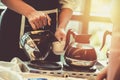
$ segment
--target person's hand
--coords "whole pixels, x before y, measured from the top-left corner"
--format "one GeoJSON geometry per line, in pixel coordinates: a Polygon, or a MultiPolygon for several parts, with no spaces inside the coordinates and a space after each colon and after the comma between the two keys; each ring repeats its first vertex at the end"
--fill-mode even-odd
{"type": "Polygon", "coordinates": [[[66,33],[64,28],[62,28],[58,27],[55,33],[55,37],[60,41],[65,41],[66,39],[66,33]]]}
{"type": "Polygon", "coordinates": [[[41,11],[33,11],[35,12],[31,12],[31,14],[27,16],[28,20],[30,24],[34,31],[35,30],[36,30],[47,25],[51,25],[51,18],[46,14],[41,11]]]}
{"type": "Polygon", "coordinates": [[[99,72],[96,78],[96,80],[103,80],[107,78],[107,68],[109,67],[105,67],[100,73],[99,72]]]}

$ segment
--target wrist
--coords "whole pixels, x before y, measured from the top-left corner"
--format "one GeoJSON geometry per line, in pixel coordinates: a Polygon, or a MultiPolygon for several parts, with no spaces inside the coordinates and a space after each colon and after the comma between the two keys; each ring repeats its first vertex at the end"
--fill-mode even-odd
{"type": "Polygon", "coordinates": [[[57,29],[60,29],[65,30],[65,27],[62,26],[58,26],[57,29]]]}
{"type": "Polygon", "coordinates": [[[65,28],[63,27],[59,27],[58,26],[57,31],[65,31],[65,28]]]}

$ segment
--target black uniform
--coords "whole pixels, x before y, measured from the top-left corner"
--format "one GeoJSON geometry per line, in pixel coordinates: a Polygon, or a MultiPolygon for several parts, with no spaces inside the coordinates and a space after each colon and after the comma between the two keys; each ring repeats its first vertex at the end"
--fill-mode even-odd
{"type": "MultiPolygon", "coordinates": [[[[19,37],[20,33],[21,19],[21,15],[7,8],[2,17],[2,19],[0,27],[0,60],[3,60],[8,61],[12,59],[14,57],[18,57],[23,60],[29,60],[28,58],[22,49],[19,48],[19,37]]],[[[58,0],[52,0],[52,2],[49,1],[51,0],[24,0],[25,2],[33,7],[37,10],[49,10],[57,8],[61,7],[60,6],[58,0]]],[[[50,30],[54,33],[55,33],[56,27],[56,14],[52,14],[48,15],[50,16],[52,20],[51,22],[51,26],[49,27],[45,27],[45,29],[49,29],[50,30]]],[[[60,56],[57,56],[53,54],[50,54],[46,59],[50,61],[58,61],[60,60],[60,56]]],[[[26,19],[26,23],[25,23],[27,27],[25,29],[26,32],[29,31],[33,30],[32,29],[30,25],[26,19]]]]}

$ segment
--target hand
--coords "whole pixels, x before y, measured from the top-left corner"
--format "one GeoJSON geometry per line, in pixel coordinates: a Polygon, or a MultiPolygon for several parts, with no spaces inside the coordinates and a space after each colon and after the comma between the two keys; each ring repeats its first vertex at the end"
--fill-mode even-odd
{"type": "Polygon", "coordinates": [[[58,27],[55,33],[55,37],[60,41],[65,41],[66,39],[66,33],[64,28],[60,28],[58,27]]]}
{"type": "Polygon", "coordinates": [[[107,78],[107,68],[109,67],[105,67],[100,73],[98,73],[96,80],[103,80],[107,78]]]}
{"type": "Polygon", "coordinates": [[[29,16],[28,14],[28,17],[27,17],[30,24],[34,31],[35,30],[36,30],[47,25],[51,25],[51,20],[49,16],[41,11],[34,11],[36,12],[32,12],[29,16]]]}

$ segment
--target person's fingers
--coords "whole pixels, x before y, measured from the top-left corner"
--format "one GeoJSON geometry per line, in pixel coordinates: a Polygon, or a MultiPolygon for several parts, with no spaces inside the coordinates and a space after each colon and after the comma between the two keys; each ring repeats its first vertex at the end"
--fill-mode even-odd
{"type": "Polygon", "coordinates": [[[35,27],[34,23],[30,22],[30,24],[33,30],[37,30],[36,25],[35,27]]]}
{"type": "Polygon", "coordinates": [[[104,80],[106,77],[106,75],[102,74],[98,74],[98,77],[97,75],[96,80],[104,80]]]}
{"type": "Polygon", "coordinates": [[[99,73],[98,74],[96,78],[98,78],[95,80],[103,80],[107,78],[107,67],[105,68],[99,73]]]}
{"type": "Polygon", "coordinates": [[[65,35],[59,35],[61,34],[57,35],[59,34],[55,35],[58,40],[61,41],[65,41],[66,39],[65,35]]]}
{"type": "Polygon", "coordinates": [[[39,25],[38,20],[35,16],[34,17],[30,17],[29,20],[29,22],[31,26],[33,29],[33,30],[37,30],[37,26],[39,25]]]}
{"type": "Polygon", "coordinates": [[[51,24],[51,19],[47,14],[46,16],[48,25],[50,26],[51,24]]]}
{"type": "Polygon", "coordinates": [[[45,26],[48,24],[48,20],[50,20],[50,17],[46,14],[42,12],[40,12],[41,16],[40,17],[41,22],[42,20],[42,25],[45,26]]]}
{"type": "Polygon", "coordinates": [[[61,41],[62,40],[61,37],[57,37],[58,41],[61,41]]]}
{"type": "Polygon", "coordinates": [[[58,32],[56,30],[55,35],[56,39],[59,41],[60,41],[60,37],[58,36],[58,32]]]}
{"type": "Polygon", "coordinates": [[[57,29],[55,33],[55,37],[60,41],[65,41],[66,39],[66,31],[65,33],[64,29],[60,28],[57,28],[57,29]]]}
{"type": "Polygon", "coordinates": [[[39,16],[41,17],[34,19],[34,21],[33,21],[37,29],[39,29],[39,28],[47,25],[47,20],[48,22],[47,17],[43,16],[39,16]]]}
{"type": "Polygon", "coordinates": [[[65,36],[61,34],[61,35],[58,36],[60,42],[61,41],[65,41],[65,36]]]}
{"type": "Polygon", "coordinates": [[[47,25],[47,20],[48,22],[47,17],[48,16],[41,16],[41,18],[40,18],[42,22],[42,25],[45,26],[47,25]]]}
{"type": "MultiPolygon", "coordinates": [[[[34,19],[30,21],[29,21],[32,27],[33,26],[32,28],[35,30],[40,28],[41,27],[45,26],[47,24],[44,24],[45,22],[43,23],[43,21],[40,17],[39,19],[37,18],[35,19],[34,19]]],[[[47,20],[46,22],[47,23],[47,20]]]]}
{"type": "Polygon", "coordinates": [[[34,31],[35,30],[36,30],[47,25],[49,25],[50,27],[51,23],[51,18],[46,14],[42,12],[37,12],[37,11],[33,13],[28,17],[28,20],[30,24],[34,31]]]}
{"type": "Polygon", "coordinates": [[[65,35],[62,39],[62,41],[65,41],[66,40],[66,36],[65,35]]]}
{"type": "Polygon", "coordinates": [[[39,29],[42,25],[42,21],[41,20],[36,18],[34,21],[34,23],[36,27],[36,29],[39,29]]]}
{"type": "Polygon", "coordinates": [[[34,20],[30,23],[33,24],[33,25],[31,25],[33,29],[34,28],[34,30],[36,30],[39,29],[39,27],[41,26],[41,23],[38,21],[37,20],[34,20]],[[34,26],[33,25],[34,25],[34,26]]]}

